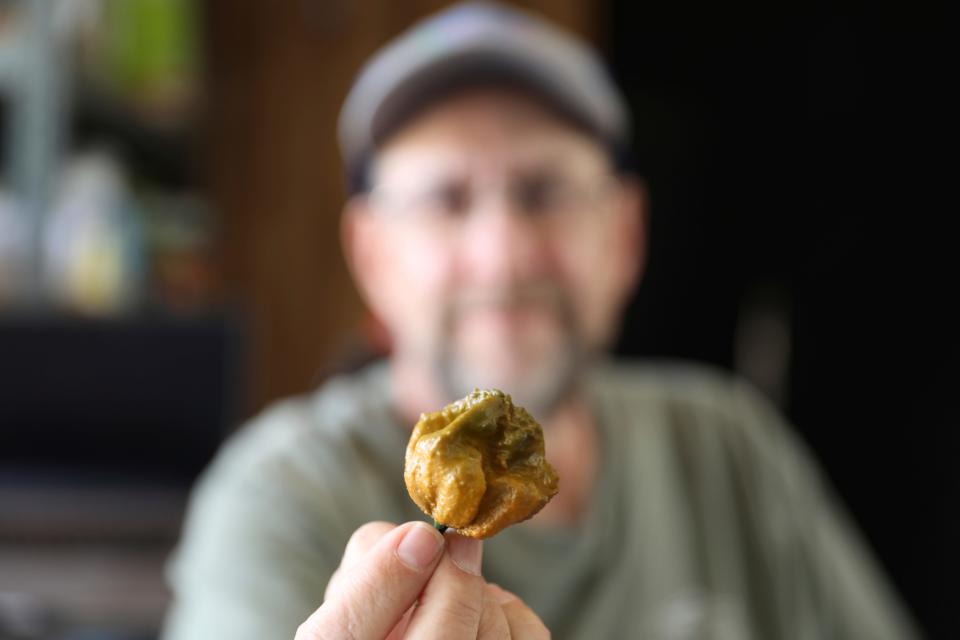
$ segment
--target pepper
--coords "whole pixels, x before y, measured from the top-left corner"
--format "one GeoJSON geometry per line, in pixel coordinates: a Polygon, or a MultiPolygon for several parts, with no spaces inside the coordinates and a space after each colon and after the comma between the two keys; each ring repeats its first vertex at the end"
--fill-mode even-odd
{"type": "Polygon", "coordinates": [[[470,394],[436,412],[423,414],[413,430],[406,452],[404,479],[411,498],[437,524],[455,528],[462,535],[474,538],[489,538],[508,526],[533,517],[558,491],[558,475],[546,460],[543,429],[524,408],[514,405],[510,396],[499,390],[475,390],[470,394]]]}

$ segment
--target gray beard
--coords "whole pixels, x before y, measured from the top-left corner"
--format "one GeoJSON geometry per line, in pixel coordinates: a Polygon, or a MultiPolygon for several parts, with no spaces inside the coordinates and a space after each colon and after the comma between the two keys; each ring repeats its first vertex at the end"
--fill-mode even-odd
{"type": "Polygon", "coordinates": [[[509,394],[517,404],[526,408],[537,420],[544,420],[553,414],[576,389],[580,375],[589,359],[587,350],[577,328],[572,307],[565,298],[557,296],[555,302],[566,336],[560,347],[519,379],[513,380],[494,375],[478,373],[468,362],[463,362],[456,352],[453,338],[457,312],[455,308],[448,309],[444,315],[434,354],[433,372],[436,384],[449,401],[466,396],[476,388],[497,388],[509,394]]]}

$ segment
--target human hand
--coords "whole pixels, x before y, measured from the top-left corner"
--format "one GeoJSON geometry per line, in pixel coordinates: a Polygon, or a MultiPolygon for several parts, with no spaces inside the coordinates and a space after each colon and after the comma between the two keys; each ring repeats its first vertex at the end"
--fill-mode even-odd
{"type": "Polygon", "coordinates": [[[401,638],[466,640],[519,639],[540,640],[551,636],[538,617],[516,596],[484,581],[480,574],[482,541],[462,537],[450,531],[444,536],[426,523],[413,522],[398,526],[383,522],[373,522],[359,527],[348,543],[340,565],[328,584],[324,602],[299,628],[295,640],[323,640],[346,638],[353,640],[397,640],[401,638]]]}

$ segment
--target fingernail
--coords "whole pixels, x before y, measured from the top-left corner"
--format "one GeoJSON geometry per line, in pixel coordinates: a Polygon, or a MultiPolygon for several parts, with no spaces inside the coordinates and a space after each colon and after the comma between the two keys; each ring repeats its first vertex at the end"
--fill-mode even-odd
{"type": "Polygon", "coordinates": [[[405,534],[397,549],[397,557],[407,566],[417,571],[421,571],[431,565],[439,553],[444,543],[442,536],[436,530],[425,523],[416,523],[405,534]]]}
{"type": "Polygon", "coordinates": [[[481,571],[482,555],[482,541],[465,537],[454,533],[450,533],[446,535],[448,550],[451,558],[457,566],[466,572],[476,575],[480,575],[481,571]]]}

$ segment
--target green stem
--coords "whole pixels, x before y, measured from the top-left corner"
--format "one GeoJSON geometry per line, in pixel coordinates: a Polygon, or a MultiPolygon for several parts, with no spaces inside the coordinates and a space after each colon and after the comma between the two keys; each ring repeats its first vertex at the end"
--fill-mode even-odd
{"type": "Polygon", "coordinates": [[[447,527],[449,526],[438,523],[435,518],[433,521],[433,526],[442,534],[449,528],[447,527]]]}

